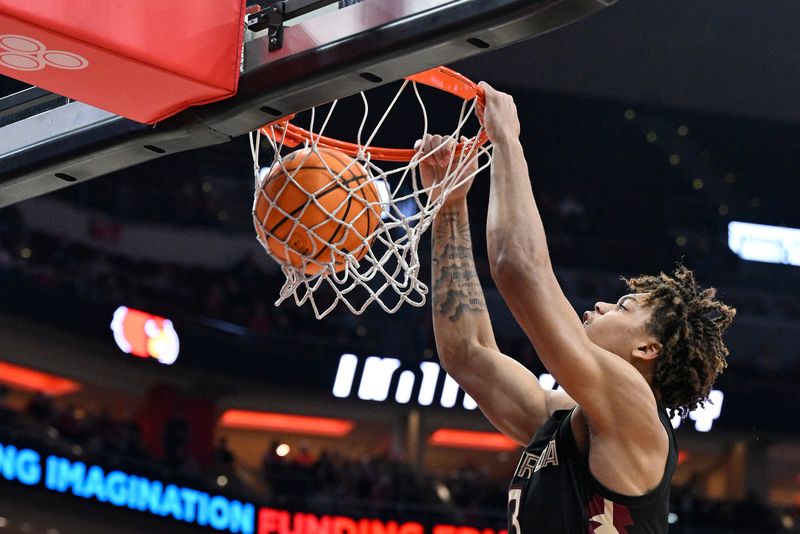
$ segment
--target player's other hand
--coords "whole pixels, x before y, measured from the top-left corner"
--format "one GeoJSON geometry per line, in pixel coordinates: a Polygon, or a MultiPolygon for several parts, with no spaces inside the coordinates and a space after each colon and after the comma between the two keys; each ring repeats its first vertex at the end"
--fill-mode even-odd
{"type": "Polygon", "coordinates": [[[516,106],[511,95],[496,90],[485,82],[480,82],[479,86],[483,89],[485,96],[485,106],[478,106],[477,113],[479,120],[484,127],[490,141],[494,144],[518,140],[520,133],[520,124],[516,106]]]}
{"type": "MultiPolygon", "coordinates": [[[[419,167],[420,177],[423,187],[432,188],[429,194],[432,200],[436,200],[442,191],[442,187],[433,187],[444,179],[448,171],[452,172],[459,163],[459,153],[452,154],[458,145],[451,136],[446,136],[426,134],[423,138],[415,143],[415,149],[419,151],[420,155],[419,167]]],[[[462,185],[449,193],[446,202],[464,199],[469,191],[478,167],[477,150],[475,155],[467,162],[462,164],[462,169],[456,179],[457,183],[467,178],[462,185]]],[[[463,136],[460,142],[464,143],[468,140],[463,136]]]]}

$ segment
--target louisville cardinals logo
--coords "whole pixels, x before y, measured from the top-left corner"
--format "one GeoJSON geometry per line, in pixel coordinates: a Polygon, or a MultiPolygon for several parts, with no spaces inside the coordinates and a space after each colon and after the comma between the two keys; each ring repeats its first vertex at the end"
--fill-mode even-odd
{"type": "Polygon", "coordinates": [[[23,71],[37,71],[49,67],[68,70],[85,69],[89,64],[88,60],[82,56],[71,52],[60,50],[48,50],[44,43],[32,38],[20,35],[0,34],[0,66],[23,71]]]}
{"type": "Polygon", "coordinates": [[[178,336],[170,320],[144,312],[122,306],[118,308],[115,312],[110,326],[117,344],[122,351],[144,358],[156,358],[161,364],[171,365],[177,360],[179,349],[179,341],[178,336]]]}

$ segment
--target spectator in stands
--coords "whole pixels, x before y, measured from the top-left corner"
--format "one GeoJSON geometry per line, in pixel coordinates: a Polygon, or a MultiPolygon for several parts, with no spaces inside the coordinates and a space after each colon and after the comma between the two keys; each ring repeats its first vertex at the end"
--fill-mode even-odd
{"type": "Polygon", "coordinates": [[[63,437],[72,441],[81,442],[82,433],[78,410],[73,402],[69,402],[65,408],[58,410],[54,422],[54,426],[63,437]]]}
{"type": "Polygon", "coordinates": [[[126,456],[134,459],[138,459],[146,457],[147,453],[142,439],[141,430],[139,425],[131,412],[126,412],[123,417],[118,426],[119,432],[119,443],[117,449],[120,455],[126,456]]]}
{"type": "Polygon", "coordinates": [[[261,464],[262,473],[265,479],[271,479],[279,470],[280,466],[282,466],[284,462],[284,458],[278,454],[278,449],[281,444],[278,440],[274,440],[263,454],[261,464]]]}
{"type": "Polygon", "coordinates": [[[571,232],[578,232],[586,230],[586,209],[573,188],[569,188],[564,195],[557,203],[557,212],[564,223],[564,230],[571,232]]]}
{"type": "Polygon", "coordinates": [[[315,461],[314,457],[310,452],[306,444],[301,444],[297,453],[292,460],[296,466],[305,467],[311,466],[315,461]]]}
{"type": "Polygon", "coordinates": [[[163,442],[164,440],[165,463],[169,466],[175,468],[183,467],[188,458],[189,428],[188,422],[183,412],[179,410],[175,410],[168,419],[164,428],[163,442]]]}
{"type": "Polygon", "coordinates": [[[269,332],[273,329],[273,321],[269,314],[266,304],[263,302],[259,302],[256,306],[254,311],[248,320],[247,326],[250,331],[255,334],[265,334],[269,332]]]}
{"type": "Polygon", "coordinates": [[[7,402],[8,390],[5,386],[0,385],[0,425],[6,426],[10,426],[14,419],[15,412],[7,402]]]}
{"type": "Polygon", "coordinates": [[[42,392],[37,392],[30,400],[26,407],[26,413],[32,417],[36,421],[40,423],[49,423],[53,420],[55,413],[52,397],[42,392]]]}
{"type": "Polygon", "coordinates": [[[215,467],[222,472],[227,473],[231,473],[233,470],[235,462],[235,456],[228,446],[227,440],[225,437],[221,437],[218,441],[213,451],[213,458],[215,467]]]}
{"type": "Polygon", "coordinates": [[[0,270],[8,268],[12,266],[12,256],[10,248],[6,242],[7,240],[0,234],[0,270]]]}

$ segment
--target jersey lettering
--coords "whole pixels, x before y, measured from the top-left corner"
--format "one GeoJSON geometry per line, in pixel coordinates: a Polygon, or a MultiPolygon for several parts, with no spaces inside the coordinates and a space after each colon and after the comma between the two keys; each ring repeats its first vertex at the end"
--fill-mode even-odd
{"type": "Polygon", "coordinates": [[[519,516],[522,489],[510,489],[508,496],[509,508],[512,508],[511,525],[514,531],[509,531],[509,534],[522,534],[518,516],[519,516]]]}
{"type": "Polygon", "coordinates": [[[530,479],[533,474],[543,468],[549,466],[559,466],[557,449],[555,440],[550,440],[540,455],[530,452],[524,451],[515,471],[515,477],[522,478],[530,479]]]}
{"type": "Polygon", "coordinates": [[[551,440],[547,445],[539,457],[535,465],[534,472],[537,472],[544,467],[549,465],[558,466],[558,458],[555,440],[551,440]]]}
{"type": "Polygon", "coordinates": [[[523,451],[514,471],[514,477],[509,487],[507,512],[508,534],[558,533],[571,534],[629,534],[633,531],[657,534],[666,534],[668,530],[669,497],[668,484],[677,464],[677,449],[668,416],[663,408],[659,407],[659,420],[669,435],[669,454],[662,481],[659,486],[646,496],[630,498],[629,503],[614,502],[614,494],[606,494],[589,470],[587,457],[578,449],[572,430],[570,410],[557,410],[540,428],[523,451]]]}
{"type": "Polygon", "coordinates": [[[540,456],[529,452],[524,452],[518,464],[516,471],[515,476],[522,478],[530,478],[534,471],[535,466],[540,456]]]}

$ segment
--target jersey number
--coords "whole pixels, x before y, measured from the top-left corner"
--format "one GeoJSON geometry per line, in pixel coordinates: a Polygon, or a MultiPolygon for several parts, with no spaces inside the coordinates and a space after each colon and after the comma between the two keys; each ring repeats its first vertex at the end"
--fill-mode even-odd
{"type": "Polygon", "coordinates": [[[508,495],[509,508],[513,507],[511,522],[515,532],[510,534],[522,534],[518,518],[520,507],[522,489],[510,489],[508,495]]]}

